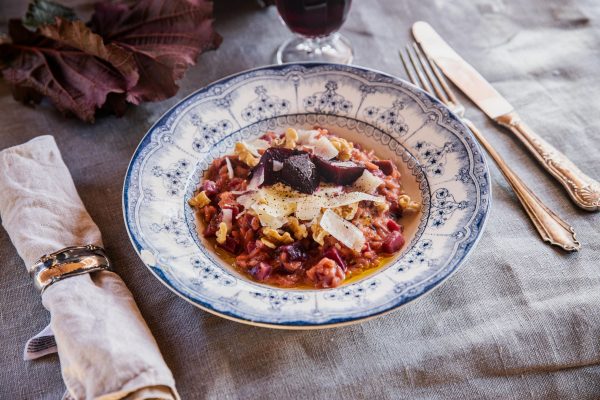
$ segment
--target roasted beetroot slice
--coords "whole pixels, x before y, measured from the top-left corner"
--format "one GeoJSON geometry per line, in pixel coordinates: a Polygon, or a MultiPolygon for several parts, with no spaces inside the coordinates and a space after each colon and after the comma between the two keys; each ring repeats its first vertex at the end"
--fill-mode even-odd
{"type": "Polygon", "coordinates": [[[398,231],[402,232],[402,227],[392,219],[389,219],[386,224],[387,228],[391,231],[398,231]]]}
{"type": "Polygon", "coordinates": [[[392,162],[389,160],[380,160],[378,161],[373,161],[374,164],[378,166],[381,171],[386,175],[391,175],[393,171],[394,167],[392,162]]]}
{"type": "Polygon", "coordinates": [[[382,249],[385,253],[392,254],[398,251],[404,245],[405,241],[403,234],[398,231],[392,231],[384,240],[382,244],[382,249]]]}
{"type": "Polygon", "coordinates": [[[266,149],[265,154],[267,153],[272,156],[273,159],[278,161],[283,162],[288,158],[291,156],[301,154],[306,154],[308,153],[298,150],[294,150],[285,148],[271,147],[271,148],[266,149]]]}
{"type": "Polygon", "coordinates": [[[293,150],[284,148],[279,148],[271,147],[264,152],[258,164],[252,169],[250,177],[252,177],[261,167],[264,168],[264,180],[261,186],[264,185],[272,185],[279,181],[280,181],[281,171],[273,171],[273,159],[282,163],[291,156],[303,153],[297,150],[293,150]]]}
{"type": "Polygon", "coordinates": [[[364,166],[349,161],[343,162],[329,161],[317,156],[314,156],[313,160],[318,170],[319,174],[324,181],[334,183],[340,185],[347,185],[351,184],[361,176],[365,168],[364,166]]]}
{"type": "Polygon", "coordinates": [[[315,165],[308,154],[297,154],[289,157],[283,161],[283,167],[280,172],[279,177],[279,181],[302,193],[311,194],[315,191],[319,183],[319,179],[315,165]]]}

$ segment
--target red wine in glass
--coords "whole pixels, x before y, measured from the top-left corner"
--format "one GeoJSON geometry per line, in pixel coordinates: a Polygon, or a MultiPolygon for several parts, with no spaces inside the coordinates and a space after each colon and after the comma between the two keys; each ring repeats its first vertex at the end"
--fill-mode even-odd
{"type": "Polygon", "coordinates": [[[336,31],[344,24],[351,5],[351,0],[276,0],[277,9],[283,21],[297,36],[287,41],[280,46],[276,55],[277,63],[310,61],[344,63],[350,63],[353,58],[353,51],[350,42],[336,31]]]}
{"type": "Polygon", "coordinates": [[[307,37],[323,37],[335,32],[341,27],[345,20],[351,4],[351,0],[276,0],[277,10],[288,27],[294,32],[307,37]]]}

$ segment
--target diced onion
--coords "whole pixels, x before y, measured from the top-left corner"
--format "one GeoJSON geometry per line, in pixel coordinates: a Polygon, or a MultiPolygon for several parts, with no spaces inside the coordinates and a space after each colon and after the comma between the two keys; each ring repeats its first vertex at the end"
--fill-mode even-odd
{"type": "Polygon", "coordinates": [[[319,224],[327,232],[341,243],[357,252],[360,252],[366,241],[364,235],[360,229],[348,221],[347,221],[328,208],[322,216],[319,224]]]}
{"type": "Polygon", "coordinates": [[[322,137],[317,140],[314,144],[313,154],[317,156],[321,157],[327,160],[330,160],[338,155],[338,151],[335,147],[327,137],[322,137]]]}
{"type": "Polygon", "coordinates": [[[242,217],[247,211],[247,209],[244,209],[244,210],[236,215],[236,220],[242,217]]]}
{"type": "Polygon", "coordinates": [[[231,231],[232,227],[233,215],[233,210],[229,208],[224,208],[223,210],[222,208],[223,219],[222,223],[223,221],[226,225],[228,231],[231,231]]]}
{"type": "Polygon", "coordinates": [[[234,175],[234,171],[230,160],[227,156],[225,159],[226,161],[226,165],[228,173],[228,175],[229,179],[233,179],[234,175]]]}
{"type": "Polygon", "coordinates": [[[373,193],[380,185],[384,183],[383,179],[380,178],[374,175],[370,172],[368,170],[364,170],[362,175],[354,182],[352,186],[356,189],[368,193],[373,193]]]}

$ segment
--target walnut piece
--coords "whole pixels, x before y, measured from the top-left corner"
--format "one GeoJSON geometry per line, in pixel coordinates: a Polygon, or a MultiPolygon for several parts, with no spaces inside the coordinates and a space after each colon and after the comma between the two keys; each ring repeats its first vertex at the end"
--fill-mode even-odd
{"type": "Polygon", "coordinates": [[[237,142],[234,151],[236,155],[238,155],[239,159],[246,164],[251,167],[257,166],[259,159],[253,156],[251,152],[245,144],[241,142],[237,142]]]}
{"type": "Polygon", "coordinates": [[[297,143],[299,137],[297,132],[295,129],[291,128],[287,128],[285,132],[285,138],[284,147],[290,149],[294,149],[296,146],[296,141],[297,143]]]}
{"type": "Polygon", "coordinates": [[[359,205],[359,201],[351,204],[338,207],[332,209],[334,212],[343,218],[347,220],[352,220],[356,214],[358,210],[359,205]]]}
{"type": "Polygon", "coordinates": [[[350,160],[353,147],[353,145],[345,139],[337,137],[330,137],[329,140],[338,151],[338,158],[342,161],[346,161],[350,160]]]}
{"type": "Polygon", "coordinates": [[[217,243],[221,244],[225,243],[227,235],[227,230],[228,232],[227,226],[225,222],[221,222],[216,233],[216,239],[217,243]]]}
{"type": "Polygon", "coordinates": [[[318,220],[314,220],[316,221],[311,225],[311,229],[312,235],[313,240],[321,245],[324,245],[324,238],[328,236],[330,234],[322,228],[319,223],[318,220]]]}
{"type": "Polygon", "coordinates": [[[271,249],[275,249],[277,246],[275,244],[264,238],[260,238],[261,242],[271,249]]]}
{"type": "Polygon", "coordinates": [[[414,201],[410,198],[410,196],[404,194],[404,195],[399,196],[398,201],[398,203],[401,209],[408,212],[415,212],[419,211],[421,207],[419,203],[414,201]]]}
{"type": "Polygon", "coordinates": [[[211,201],[209,197],[207,196],[205,191],[203,191],[198,194],[189,200],[188,203],[190,206],[199,208],[200,209],[208,205],[211,201]]]}
{"type": "Polygon", "coordinates": [[[294,240],[288,232],[284,232],[284,234],[280,234],[279,232],[274,229],[268,227],[264,227],[262,231],[268,241],[275,244],[289,244],[294,242],[294,240]]]}
{"type": "Polygon", "coordinates": [[[305,225],[301,224],[297,218],[295,217],[288,217],[288,225],[290,229],[291,229],[294,236],[297,240],[300,240],[307,237],[308,235],[308,231],[305,225]]]}

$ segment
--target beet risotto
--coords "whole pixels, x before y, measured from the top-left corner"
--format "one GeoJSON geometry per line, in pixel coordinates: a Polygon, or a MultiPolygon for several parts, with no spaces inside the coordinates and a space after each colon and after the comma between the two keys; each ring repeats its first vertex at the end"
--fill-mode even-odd
{"type": "Polygon", "coordinates": [[[399,251],[405,243],[401,219],[404,214],[418,211],[421,206],[403,193],[400,173],[392,161],[379,159],[369,150],[330,133],[326,129],[300,130],[289,128],[283,133],[266,132],[259,140],[236,143],[234,154],[215,159],[210,166],[194,197],[189,202],[203,223],[203,235],[234,257],[233,266],[256,281],[283,287],[335,288],[351,277],[378,266],[388,257],[399,251]]]}

